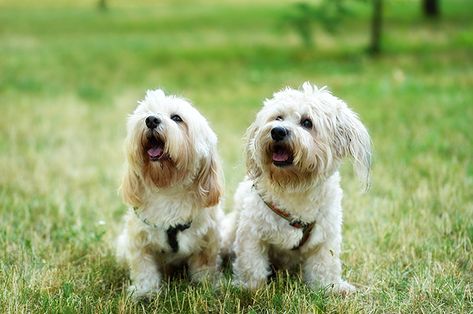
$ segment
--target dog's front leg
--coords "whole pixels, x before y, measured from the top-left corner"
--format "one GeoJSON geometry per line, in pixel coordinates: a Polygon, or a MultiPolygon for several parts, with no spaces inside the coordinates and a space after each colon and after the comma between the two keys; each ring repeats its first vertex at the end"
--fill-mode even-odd
{"type": "Polygon", "coordinates": [[[337,252],[334,251],[326,246],[322,246],[312,254],[308,256],[303,266],[304,276],[304,281],[310,286],[317,289],[321,288],[325,288],[333,292],[343,294],[348,294],[355,291],[355,287],[350,284],[341,278],[341,262],[337,252]]]}
{"type": "Polygon", "coordinates": [[[216,274],[219,262],[218,254],[220,245],[220,240],[219,235],[216,230],[212,229],[204,236],[204,241],[202,245],[201,244],[202,249],[190,257],[188,262],[189,268],[189,272],[193,281],[200,282],[206,279],[218,279],[213,277],[216,274]]]}
{"type": "Polygon", "coordinates": [[[234,273],[237,285],[241,285],[246,288],[253,290],[262,286],[266,283],[267,279],[271,272],[269,267],[268,248],[264,245],[259,237],[249,232],[239,230],[235,244],[235,251],[236,257],[233,266],[234,273]]]}
{"type": "Polygon", "coordinates": [[[130,251],[128,261],[130,268],[130,276],[133,284],[129,287],[128,291],[133,298],[138,299],[151,297],[160,289],[161,275],[158,269],[158,266],[150,249],[146,248],[136,248],[136,250],[130,251]]]}

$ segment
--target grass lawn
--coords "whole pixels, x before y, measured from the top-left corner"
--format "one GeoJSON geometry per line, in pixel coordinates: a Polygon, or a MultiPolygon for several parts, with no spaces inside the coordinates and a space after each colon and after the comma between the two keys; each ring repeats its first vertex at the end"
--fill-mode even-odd
{"type": "Polygon", "coordinates": [[[281,27],[281,17],[291,6],[289,1],[276,5],[271,1],[159,1],[159,5],[151,1],[112,1],[108,12],[99,12],[92,1],[71,7],[69,1],[49,0],[42,3],[23,1],[0,1],[0,248],[0,312],[120,313],[125,312],[249,312],[253,313],[364,312],[473,313],[473,3],[469,0],[441,1],[443,18],[435,23],[422,19],[419,1],[386,1],[384,55],[372,59],[364,53],[369,37],[369,7],[361,2],[352,3],[352,15],[344,21],[336,37],[317,30],[314,48],[304,49],[296,35],[281,27]],[[297,276],[282,273],[264,289],[252,294],[227,285],[218,289],[177,279],[165,285],[154,302],[135,304],[126,296],[127,272],[115,263],[112,246],[126,208],[117,194],[125,157],[122,149],[126,118],[147,89],[158,87],[190,98],[208,118],[219,137],[219,149],[224,163],[226,179],[226,211],[232,209],[232,194],[244,174],[242,135],[265,98],[286,85],[298,86],[307,80],[327,86],[359,113],[370,131],[374,145],[374,162],[371,191],[363,193],[347,162],[342,169],[345,213],[343,252],[344,276],[360,288],[356,294],[343,298],[309,290],[297,276]]]}

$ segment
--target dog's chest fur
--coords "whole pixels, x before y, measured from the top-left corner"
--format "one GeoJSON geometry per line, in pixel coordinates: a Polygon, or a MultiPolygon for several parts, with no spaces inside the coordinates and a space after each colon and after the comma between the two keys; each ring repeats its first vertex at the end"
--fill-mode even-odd
{"type": "Polygon", "coordinates": [[[155,253],[161,263],[171,263],[178,262],[186,258],[194,252],[198,251],[204,243],[202,237],[207,231],[211,223],[215,221],[211,216],[212,208],[204,209],[199,208],[190,197],[175,198],[166,196],[156,195],[144,208],[139,211],[139,216],[131,212],[132,218],[140,227],[141,231],[146,236],[148,244],[155,253]],[[177,232],[175,236],[178,246],[178,250],[174,251],[169,239],[168,232],[169,228],[179,225],[184,225],[190,223],[190,227],[184,230],[177,232]],[[151,225],[146,224],[141,220],[145,218],[151,225]]]}
{"type": "Polygon", "coordinates": [[[251,180],[247,180],[240,185],[238,193],[241,221],[251,222],[252,233],[270,246],[270,250],[278,251],[277,255],[287,252],[291,256],[323,242],[332,232],[331,225],[334,221],[341,220],[340,212],[341,190],[339,184],[339,174],[335,173],[324,183],[324,187],[304,194],[290,193],[270,193],[261,189],[255,189],[251,180]],[[297,250],[291,250],[299,245],[303,234],[302,229],[292,227],[287,220],[283,219],[267,207],[261,197],[265,197],[266,201],[272,203],[295,218],[307,223],[316,222],[307,242],[297,250]]]}

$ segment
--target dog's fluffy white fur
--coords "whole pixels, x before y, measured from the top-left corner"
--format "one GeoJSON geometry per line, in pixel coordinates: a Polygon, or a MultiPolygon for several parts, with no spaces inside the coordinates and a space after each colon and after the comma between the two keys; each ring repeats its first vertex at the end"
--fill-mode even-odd
{"type": "Polygon", "coordinates": [[[270,265],[286,268],[301,267],[304,281],[313,288],[327,288],[332,291],[346,294],[356,289],[341,278],[341,263],[340,259],[342,215],[340,177],[338,169],[343,158],[349,156],[353,157],[355,172],[368,185],[370,162],[370,138],[366,129],[352,110],[341,100],[333,95],[325,88],[320,88],[305,82],[300,90],[288,88],[274,94],[272,98],[268,99],[247,132],[247,177],[240,184],[235,195],[235,211],[228,216],[224,224],[223,244],[227,253],[233,252],[235,259],[233,263],[234,279],[237,284],[253,290],[265,284],[271,272],[270,265]],[[294,218],[307,223],[316,223],[306,243],[297,249],[293,250],[301,241],[302,231],[289,225],[288,221],[282,218],[268,208],[264,201],[272,204],[288,213],[294,218]],[[288,134],[282,140],[274,141],[271,130],[278,127],[285,129],[288,134]]]}
{"type": "Polygon", "coordinates": [[[129,288],[130,293],[136,298],[152,296],[160,287],[162,275],[166,273],[175,265],[186,263],[192,279],[198,281],[214,275],[218,267],[218,255],[221,242],[218,228],[220,219],[224,216],[218,203],[222,192],[222,175],[216,150],[217,138],[204,117],[186,100],[175,96],[166,96],[162,90],[148,91],[145,98],[128,118],[125,146],[127,158],[127,167],[121,187],[121,193],[125,202],[131,207],[125,217],[124,228],[117,242],[117,257],[128,265],[132,284],[129,288]],[[178,251],[174,253],[166,232],[170,227],[191,222],[190,228],[177,232],[178,251]],[[155,124],[156,128],[150,128],[148,123],[155,124]],[[154,122],[146,121],[149,116],[154,122]]]}

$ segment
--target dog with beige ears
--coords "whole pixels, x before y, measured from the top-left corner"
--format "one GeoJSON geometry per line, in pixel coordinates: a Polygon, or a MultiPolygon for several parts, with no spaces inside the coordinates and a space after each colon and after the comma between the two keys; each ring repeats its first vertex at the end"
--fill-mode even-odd
{"type": "Polygon", "coordinates": [[[128,290],[134,298],[151,297],[159,290],[163,274],[167,273],[176,265],[186,264],[192,280],[200,281],[206,278],[213,278],[217,271],[221,241],[218,228],[223,214],[218,203],[222,193],[222,175],[217,150],[217,138],[205,119],[187,100],[174,96],[166,96],[162,90],[148,91],[145,98],[128,118],[126,143],[127,169],[120,189],[124,200],[130,207],[125,217],[124,228],[117,242],[117,257],[128,265],[132,283],[128,290]]]}
{"type": "Polygon", "coordinates": [[[371,154],[370,150],[371,142],[367,130],[353,111],[340,99],[331,94],[326,88],[319,88],[306,82],[300,90],[287,88],[276,93],[266,101],[247,132],[246,156],[247,176],[239,185],[235,195],[235,211],[229,214],[224,224],[223,245],[227,253],[234,254],[233,270],[235,283],[249,289],[255,289],[265,285],[273,267],[290,269],[301,267],[304,281],[313,288],[327,289],[335,293],[348,294],[356,289],[342,278],[340,254],[342,238],[342,191],[338,168],[345,157],[352,157],[356,174],[368,185],[371,154]]]}

